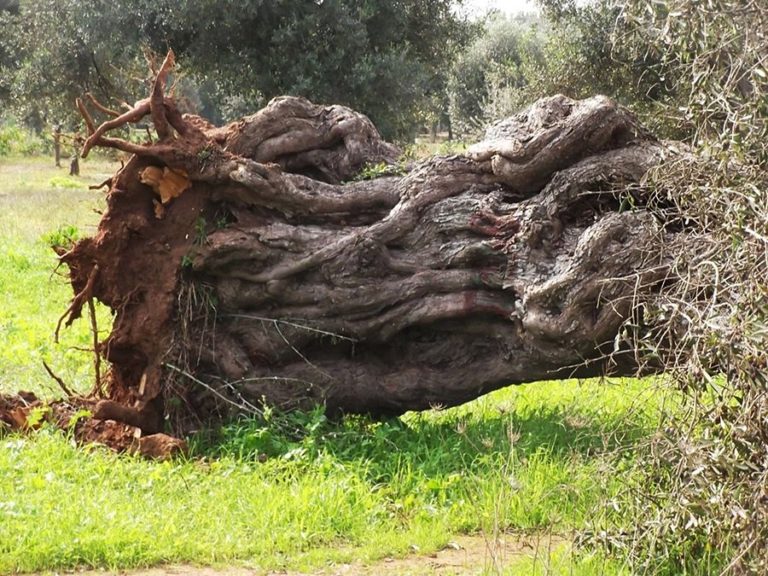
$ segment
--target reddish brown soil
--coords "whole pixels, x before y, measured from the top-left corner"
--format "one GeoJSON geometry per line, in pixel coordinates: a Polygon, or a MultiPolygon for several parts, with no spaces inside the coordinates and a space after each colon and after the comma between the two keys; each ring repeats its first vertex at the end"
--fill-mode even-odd
{"type": "Polygon", "coordinates": [[[63,430],[71,432],[79,444],[100,444],[118,452],[138,449],[139,435],[136,428],[113,420],[100,420],[87,416],[94,410],[95,400],[77,397],[46,403],[40,400],[32,393],[21,392],[15,395],[0,395],[0,430],[23,432],[36,428],[47,422],[63,430]]]}
{"type": "Polygon", "coordinates": [[[115,314],[112,332],[101,348],[111,367],[107,384],[109,398],[138,411],[142,422],[130,422],[140,426],[148,434],[160,432],[163,426],[162,387],[162,364],[171,345],[171,329],[178,291],[177,286],[182,261],[195,242],[194,232],[196,221],[203,216],[206,195],[186,194],[176,200],[173,209],[166,212],[161,222],[153,212],[153,192],[141,183],[139,175],[146,164],[135,157],[115,178],[107,200],[107,208],[96,235],[77,244],[62,260],[69,265],[72,284],[76,294],[84,294],[83,301],[95,298],[109,306],[115,314]]]}

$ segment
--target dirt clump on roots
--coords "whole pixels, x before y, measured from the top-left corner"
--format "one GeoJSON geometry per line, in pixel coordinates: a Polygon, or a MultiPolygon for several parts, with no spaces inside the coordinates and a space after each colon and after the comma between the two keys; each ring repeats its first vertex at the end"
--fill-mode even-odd
{"type": "Polygon", "coordinates": [[[14,395],[0,395],[0,433],[25,433],[47,425],[67,432],[79,444],[102,445],[116,452],[138,453],[148,458],[162,460],[187,452],[187,444],[183,441],[162,433],[143,436],[140,428],[107,418],[97,418],[93,416],[98,404],[98,400],[81,397],[75,397],[49,402],[38,399],[32,392],[20,392],[14,395]]]}
{"type": "Polygon", "coordinates": [[[95,404],[95,400],[81,397],[71,397],[65,400],[47,402],[37,398],[34,394],[27,392],[20,392],[14,395],[0,395],[0,430],[7,432],[26,432],[48,425],[68,431],[78,443],[91,443],[102,444],[116,451],[127,451],[134,441],[135,428],[110,420],[100,420],[89,417],[95,404]]]}

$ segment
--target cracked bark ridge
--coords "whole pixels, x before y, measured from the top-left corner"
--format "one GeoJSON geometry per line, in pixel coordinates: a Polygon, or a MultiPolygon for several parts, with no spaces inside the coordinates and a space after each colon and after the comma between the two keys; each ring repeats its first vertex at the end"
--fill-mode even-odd
{"type": "Polygon", "coordinates": [[[159,431],[168,418],[177,429],[259,408],[264,403],[286,409],[323,404],[332,412],[362,412],[383,415],[462,403],[501,386],[544,379],[601,375],[608,367],[624,375],[636,370],[631,353],[606,361],[636,296],[659,280],[664,263],[651,263],[645,248],[663,231],[645,208],[638,182],[648,168],[660,161],[664,150],[627,111],[603,96],[577,102],[558,95],[538,102],[524,112],[497,125],[464,156],[437,157],[420,162],[403,173],[362,181],[349,181],[363,165],[394,161],[396,150],[382,141],[367,118],[338,106],[316,106],[303,99],[279,98],[255,115],[222,128],[175,114],[172,98],[155,98],[173,128],[156,142],[139,147],[100,135],[95,143],[129,150],[136,155],[112,180],[105,213],[95,237],[83,240],[62,259],[69,264],[75,293],[80,293],[95,266],[99,267],[90,292],[115,311],[112,332],[101,347],[111,366],[107,412],[151,433],[159,431]],[[141,183],[140,172],[150,165],[185,172],[192,186],[167,204],[161,220],[153,212],[154,190],[141,183]]]}

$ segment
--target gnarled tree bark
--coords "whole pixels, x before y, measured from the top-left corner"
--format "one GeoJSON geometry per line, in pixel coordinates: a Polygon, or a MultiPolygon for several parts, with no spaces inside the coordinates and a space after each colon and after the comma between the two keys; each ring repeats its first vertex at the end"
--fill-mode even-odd
{"type": "Polygon", "coordinates": [[[98,298],[115,312],[114,326],[100,350],[111,364],[107,400],[98,405],[96,417],[120,419],[150,432],[160,430],[166,417],[177,427],[269,404],[285,409],[323,403],[331,411],[398,414],[407,410],[456,405],[503,386],[542,379],[600,375],[608,368],[625,375],[637,369],[633,354],[617,354],[617,333],[631,312],[635,296],[661,279],[665,267],[645,250],[663,230],[644,206],[639,179],[662,158],[663,146],[638,125],[630,113],[604,96],[576,102],[561,95],[539,101],[527,110],[490,128],[484,140],[466,153],[397,166],[397,149],[382,141],[368,118],[340,106],[318,106],[299,98],[279,97],[258,113],[221,129],[177,112],[172,99],[164,94],[164,77],[173,62],[170,56],[159,72],[153,95],[120,118],[133,122],[150,114],[160,139],[141,146],[106,136],[118,119],[98,129],[83,106],[92,132],[84,150],[106,145],[135,154],[110,183],[106,212],[95,236],[81,241],[61,259],[69,265],[76,297],[70,322],[90,297],[98,298]],[[355,181],[363,166],[390,164],[379,178],[355,181]]]}

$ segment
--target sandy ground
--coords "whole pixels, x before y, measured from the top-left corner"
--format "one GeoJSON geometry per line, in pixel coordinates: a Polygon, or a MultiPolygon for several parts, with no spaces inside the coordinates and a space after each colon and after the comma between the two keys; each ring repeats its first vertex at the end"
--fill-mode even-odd
{"type": "Polygon", "coordinates": [[[566,542],[561,536],[537,535],[528,537],[519,535],[504,535],[498,538],[479,536],[461,536],[443,549],[431,555],[420,554],[416,551],[403,558],[389,558],[366,564],[361,562],[333,565],[311,572],[277,571],[264,571],[256,568],[230,567],[213,568],[183,565],[172,565],[146,569],[115,572],[101,571],[89,571],[77,572],[77,576],[103,576],[114,574],[126,576],[334,576],[466,576],[487,573],[500,573],[501,569],[525,557],[540,558],[543,563],[551,550],[566,542]]]}

